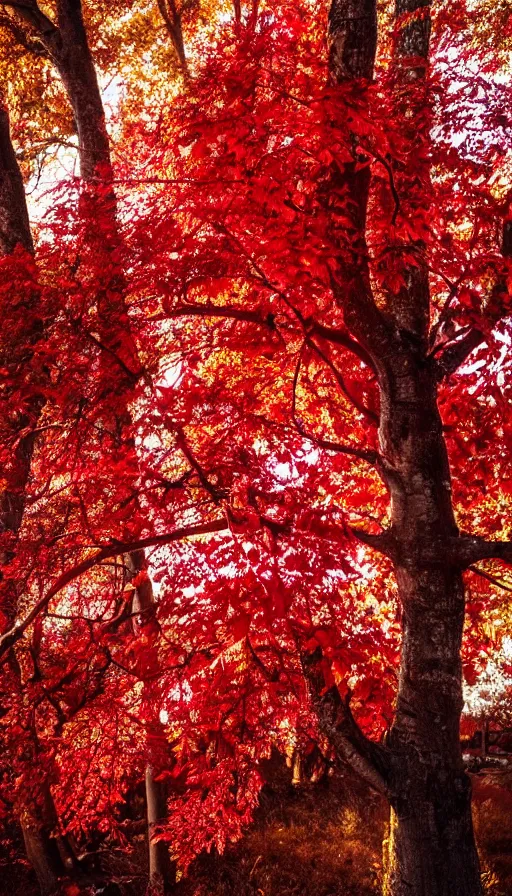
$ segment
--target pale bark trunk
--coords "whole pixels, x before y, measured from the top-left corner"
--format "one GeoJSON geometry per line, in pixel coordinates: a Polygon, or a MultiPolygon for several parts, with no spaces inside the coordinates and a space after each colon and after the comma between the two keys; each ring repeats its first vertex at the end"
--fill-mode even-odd
{"type": "Polygon", "coordinates": [[[157,893],[170,894],[175,880],[175,871],[169,855],[167,844],[163,841],[154,840],[153,836],[157,827],[163,823],[167,816],[167,804],[165,782],[156,780],[157,771],[149,762],[146,767],[145,776],[148,834],[149,878],[150,887],[157,893]]]}
{"type": "MultiPolygon", "coordinates": [[[[145,673],[148,679],[144,684],[143,698],[145,706],[144,714],[147,721],[147,742],[148,756],[145,774],[149,868],[149,878],[150,886],[155,893],[170,893],[175,882],[175,867],[170,858],[168,847],[165,841],[154,840],[153,836],[158,825],[163,823],[167,816],[167,785],[164,779],[158,780],[162,767],[159,745],[166,744],[166,733],[159,716],[159,707],[155,704],[150,684],[151,676],[158,671],[158,657],[153,645],[149,645],[149,660],[145,673]]],[[[138,577],[138,582],[132,603],[132,611],[141,614],[133,620],[135,634],[155,624],[154,616],[156,608],[152,584],[144,551],[138,549],[127,556],[126,562],[131,578],[138,577]]]]}

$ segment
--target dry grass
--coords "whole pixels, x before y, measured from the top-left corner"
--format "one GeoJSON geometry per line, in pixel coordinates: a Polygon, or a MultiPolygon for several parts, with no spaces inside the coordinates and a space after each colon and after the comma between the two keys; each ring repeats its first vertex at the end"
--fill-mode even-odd
{"type": "Polygon", "coordinates": [[[473,780],[474,808],[474,819],[476,835],[480,853],[485,889],[489,896],[512,896],[512,771],[495,771],[475,776],[473,780]]]}
{"type": "Polygon", "coordinates": [[[242,841],[229,849],[223,857],[213,856],[201,857],[192,868],[189,880],[183,883],[183,896],[312,896],[375,896],[379,891],[381,880],[381,854],[386,814],[384,804],[371,797],[348,777],[338,777],[316,785],[310,784],[294,787],[287,772],[277,761],[267,768],[268,784],[264,790],[255,822],[242,841]]]}

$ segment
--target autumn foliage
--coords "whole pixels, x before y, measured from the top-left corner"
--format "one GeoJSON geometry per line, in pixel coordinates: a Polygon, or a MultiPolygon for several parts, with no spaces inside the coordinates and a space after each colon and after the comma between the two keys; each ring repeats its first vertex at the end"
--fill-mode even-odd
{"type": "MultiPolygon", "coordinates": [[[[55,184],[40,197],[35,256],[20,247],[0,259],[0,462],[2,490],[24,496],[22,524],[3,531],[0,814],[6,832],[51,790],[55,813],[46,823],[78,853],[99,839],[130,850],[125,821],[148,762],[167,789],[167,812],[154,831],[184,872],[199,853],[236,841],[252,820],[263,779],[261,762],[273,753],[319,755],[326,770],[337,752],[322,727],[305,665],[315,654],[326,691],[334,685],[365,735],[383,743],[392,724],[399,671],[401,617],[391,559],[374,546],[390,525],[390,496],[379,462],[380,385],[375,359],[352,330],[341,297],[353,287],[347,259],[359,250],[349,189],[332,174],[350,165],[371,176],[366,227],[368,276],[380,315],[394,326],[395,300],[426,265],[431,291],[428,359],[437,364],[438,400],[453,479],[453,500],[459,529],[486,539],[510,539],[511,460],[510,259],[510,77],[504,61],[512,32],[488,4],[434,3],[429,76],[412,82],[392,62],[399,26],[382,3],[375,79],[334,84],[328,76],[327,4],[282,0],[246,9],[187,4],[182,10],[188,63],[175,59],[176,46],[150,41],[143,5],[126,19],[126,4],[116,2],[103,25],[98,4],[84,4],[97,65],[104,76],[125,71],[109,116],[114,173],[99,171],[96,183],[51,173],[55,184]],[[28,439],[32,450],[29,479],[19,480],[28,439]],[[144,88],[143,53],[154,52],[144,88]],[[396,110],[414,108],[414,124],[396,110]]],[[[473,686],[510,630],[508,568],[489,558],[465,572],[467,596],[463,665],[467,686],[473,686]]],[[[44,72],[47,112],[37,109],[35,124],[73,143],[69,111],[47,61],[25,51],[25,101],[11,88],[12,130],[32,179],[39,149],[24,110],[44,72]]]]}

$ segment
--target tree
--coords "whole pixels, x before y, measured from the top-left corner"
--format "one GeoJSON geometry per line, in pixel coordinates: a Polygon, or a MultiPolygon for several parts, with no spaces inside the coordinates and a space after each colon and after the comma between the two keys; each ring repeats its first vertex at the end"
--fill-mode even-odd
{"type": "MultiPolygon", "coordinates": [[[[450,146],[443,96],[441,74],[429,74],[430,5],[423,2],[396,5],[397,32],[391,65],[374,89],[370,86],[378,37],[374,4],[334,3],[330,13],[330,87],[322,126],[315,116],[314,61],[292,51],[283,26],[268,58],[261,47],[248,49],[243,76],[213,60],[204,82],[215,96],[190,110],[189,130],[181,131],[169,162],[174,178],[189,176],[194,187],[172,193],[175,205],[195,219],[175,243],[176,264],[162,304],[171,316],[250,322],[277,337],[294,330],[300,342],[290,403],[298,432],[310,435],[297,408],[301,371],[320,359],[358,413],[357,425],[369,424],[370,449],[311,435],[312,444],[364,460],[376,469],[392,500],[383,532],[352,530],[356,538],[391,559],[397,583],[403,629],[401,672],[394,719],[384,747],[367,741],[334,691],[322,698],[322,677],[307,671],[320,714],[342,753],[391,800],[393,818],[387,887],[388,893],[479,893],[480,881],[471,825],[469,782],[461,764],[459,721],[462,704],[461,646],[464,615],[463,571],[482,559],[510,556],[510,544],[478,537],[479,526],[460,533],[454,514],[447,440],[458,477],[464,476],[460,442],[443,426],[439,401],[445,417],[466,415],[472,428],[465,363],[473,350],[492,352],[491,328],[502,329],[509,310],[507,279],[511,229],[507,197],[488,189],[503,167],[497,110],[490,110],[497,141],[494,150],[468,145],[459,153],[450,146]],[[314,336],[344,347],[358,357],[359,383],[344,377],[314,336]],[[377,114],[376,97],[396,126],[377,114]],[[196,193],[199,182],[209,184],[209,197],[196,193]],[[180,146],[187,148],[183,165],[175,163],[180,146]],[[378,447],[370,427],[379,422],[378,447]],[[331,315],[328,328],[316,315],[331,315]],[[503,237],[495,245],[496,221],[503,237]],[[370,375],[361,378],[360,361],[370,375]]],[[[250,381],[261,383],[262,369],[247,368],[248,336],[224,330],[229,348],[245,344],[239,368],[201,356],[203,377],[214,371],[216,412],[228,398],[221,384],[228,381],[244,435],[229,434],[235,465],[251,438],[250,413],[282,420],[267,399],[254,402],[250,381]]],[[[213,472],[217,492],[234,488],[226,467],[227,419],[223,419],[223,465],[209,437],[194,436],[206,488],[213,472]]],[[[448,12],[440,10],[436,51],[443,57],[443,28],[451,28],[448,12]]],[[[461,477],[457,485],[457,503],[468,520],[468,494],[461,477]]],[[[266,499],[254,488],[245,494],[259,518],[266,499]]],[[[286,24],[296,41],[304,19],[287,10],[286,24]]],[[[268,364],[275,395],[284,369],[268,364]]],[[[339,432],[349,425],[336,411],[329,422],[339,432]]],[[[191,410],[186,425],[198,426],[191,410]]],[[[152,243],[154,265],[158,263],[157,245],[152,243]]]]}

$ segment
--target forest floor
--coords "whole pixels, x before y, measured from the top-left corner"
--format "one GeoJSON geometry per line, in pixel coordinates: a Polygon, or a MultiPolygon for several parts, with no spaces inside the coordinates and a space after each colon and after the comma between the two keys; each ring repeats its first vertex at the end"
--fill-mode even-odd
{"type": "MultiPolygon", "coordinates": [[[[263,790],[254,823],[241,841],[227,849],[224,855],[203,855],[190,867],[188,876],[176,886],[176,896],[328,896],[375,896],[381,888],[383,842],[386,835],[387,812],[384,803],[348,776],[333,776],[315,784],[292,785],[290,772],[283,766],[272,763],[267,770],[268,783],[263,790]]],[[[486,769],[473,776],[475,826],[482,866],[485,891],[490,896],[512,896],[512,770],[486,769]]],[[[143,896],[145,888],[145,849],[144,834],[134,835],[133,850],[130,854],[106,850],[101,857],[96,886],[81,892],[98,895],[143,896]]],[[[37,896],[31,873],[21,858],[0,866],[0,896],[37,896]]]]}

